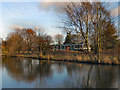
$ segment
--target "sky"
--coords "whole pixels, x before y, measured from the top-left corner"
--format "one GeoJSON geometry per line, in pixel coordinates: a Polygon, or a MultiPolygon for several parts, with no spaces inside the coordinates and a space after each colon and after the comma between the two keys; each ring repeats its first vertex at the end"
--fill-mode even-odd
{"type": "MultiPolygon", "coordinates": [[[[63,7],[63,3],[57,3],[51,2],[51,3],[46,0],[43,0],[46,2],[42,2],[39,0],[26,0],[26,2],[22,0],[2,0],[2,2],[0,2],[0,38],[1,38],[5,39],[9,33],[13,31],[13,27],[23,27],[28,28],[28,27],[32,28],[38,26],[43,27],[45,28],[45,32],[50,35],[53,36],[56,34],[61,34],[63,33],[61,29],[56,27],[59,26],[61,17],[65,15],[60,11],[61,6],[62,7],[63,7]]],[[[110,3],[112,13],[116,18],[116,22],[119,22],[117,21],[118,13],[118,8],[120,8],[120,7],[117,2],[113,2],[115,3],[110,3]]]]}
{"type": "Polygon", "coordinates": [[[2,32],[0,35],[3,38],[5,38],[9,32],[10,33],[12,31],[12,27],[16,26],[20,26],[28,28],[29,27],[34,27],[39,26],[45,28],[45,32],[49,34],[50,35],[54,35],[58,33],[62,33],[60,29],[59,31],[57,27],[56,27],[59,21],[58,19],[60,19],[57,14],[53,12],[52,9],[52,7],[50,10],[46,10],[40,9],[40,8],[39,4],[41,3],[35,2],[20,2],[22,3],[16,2],[6,2],[4,3],[3,1],[2,6],[2,25],[3,27],[1,31],[0,29],[0,32],[2,32]]]}

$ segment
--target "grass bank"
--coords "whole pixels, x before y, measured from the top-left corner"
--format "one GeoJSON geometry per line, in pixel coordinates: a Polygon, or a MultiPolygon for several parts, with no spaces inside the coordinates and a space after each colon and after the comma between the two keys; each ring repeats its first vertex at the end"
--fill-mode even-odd
{"type": "MultiPolygon", "coordinates": [[[[88,54],[86,54],[82,52],[74,51],[69,51],[71,50],[66,51],[60,50],[62,51],[58,50],[60,51],[56,51],[52,52],[54,51],[49,52],[49,54],[44,55],[40,56],[37,54],[32,54],[34,53],[28,54],[22,54],[24,53],[20,54],[10,54],[12,55],[8,54],[6,54],[4,55],[15,57],[21,57],[30,58],[42,60],[47,60],[62,61],[72,62],[85,63],[94,64],[98,64],[97,59],[94,59],[92,62],[88,54]]],[[[112,55],[109,53],[102,53],[101,56],[101,63],[99,64],[110,65],[120,65],[119,60],[119,59],[116,54],[112,54],[112,55]]],[[[91,54],[92,58],[94,58],[98,56],[92,53],[91,54]]]]}

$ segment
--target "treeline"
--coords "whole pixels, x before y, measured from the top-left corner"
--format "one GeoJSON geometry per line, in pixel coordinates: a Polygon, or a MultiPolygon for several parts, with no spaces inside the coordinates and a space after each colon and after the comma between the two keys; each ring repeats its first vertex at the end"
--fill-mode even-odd
{"type": "Polygon", "coordinates": [[[34,53],[32,52],[36,53],[35,52],[40,54],[41,55],[46,53],[46,51],[48,52],[51,47],[50,45],[53,41],[52,37],[46,34],[42,28],[37,29],[27,28],[23,28],[21,29],[17,28],[13,31],[15,32],[10,33],[6,39],[7,40],[3,41],[3,52],[10,53],[10,54],[17,53],[23,53],[21,52],[28,53],[34,53]]]}

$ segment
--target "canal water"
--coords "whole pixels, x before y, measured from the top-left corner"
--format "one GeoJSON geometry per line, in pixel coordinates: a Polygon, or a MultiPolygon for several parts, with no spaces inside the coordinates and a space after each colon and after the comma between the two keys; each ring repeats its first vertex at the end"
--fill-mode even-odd
{"type": "Polygon", "coordinates": [[[84,64],[69,62],[63,62],[47,61],[43,60],[41,61],[28,58],[16,58],[6,57],[2,57],[2,68],[0,68],[1,71],[2,69],[2,88],[118,88],[119,86],[120,80],[119,75],[120,77],[120,72],[119,74],[118,70],[120,67],[116,66],[106,65],[96,65],[84,64]]]}

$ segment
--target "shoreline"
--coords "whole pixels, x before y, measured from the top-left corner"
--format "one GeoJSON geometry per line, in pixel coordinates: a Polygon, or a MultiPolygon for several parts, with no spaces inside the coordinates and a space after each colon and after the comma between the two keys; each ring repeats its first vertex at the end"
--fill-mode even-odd
{"type": "Polygon", "coordinates": [[[120,65],[120,62],[119,64],[113,63],[103,63],[105,62],[98,63],[97,61],[95,62],[96,61],[93,62],[89,60],[85,61],[83,60],[81,61],[76,59],[75,61],[75,59],[71,60],[65,59],[62,60],[60,59],[46,58],[34,57],[30,56],[26,56],[18,55],[20,56],[16,55],[8,55],[2,54],[2,56],[16,57],[30,58],[34,59],[43,60],[57,61],[61,62],[59,61],[64,62],[70,62],[75,63],[79,63],[83,64],[81,63],[86,64],[100,65],[109,65],[116,66],[120,65]]]}

